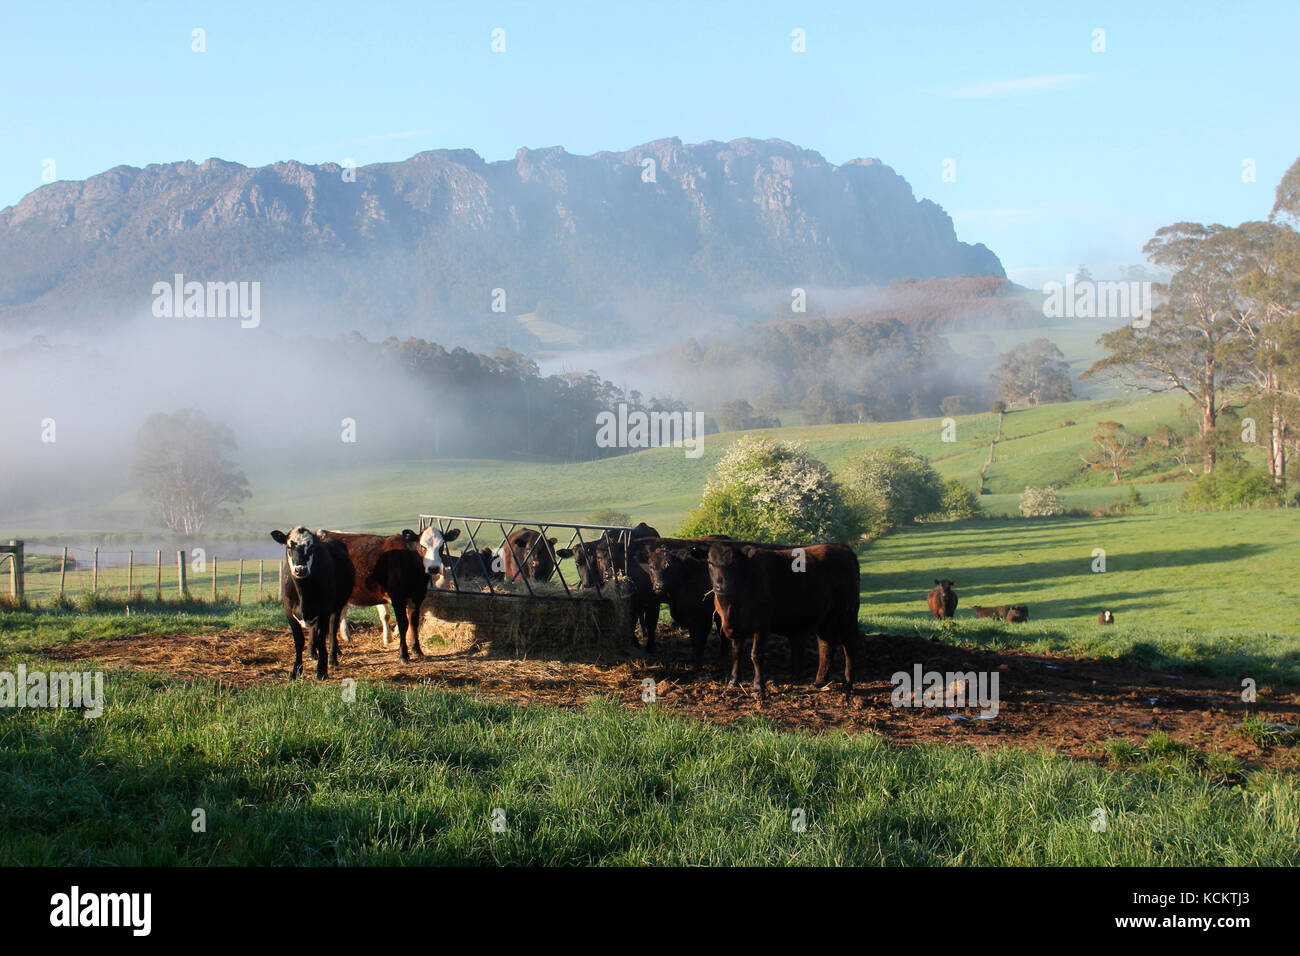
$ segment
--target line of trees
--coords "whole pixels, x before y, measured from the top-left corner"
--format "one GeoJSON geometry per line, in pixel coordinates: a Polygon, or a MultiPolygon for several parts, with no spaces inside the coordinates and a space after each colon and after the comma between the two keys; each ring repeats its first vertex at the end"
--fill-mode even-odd
{"type": "MultiPolygon", "coordinates": [[[[1083,375],[1109,378],[1137,391],[1183,391],[1196,406],[1198,425],[1197,451],[1204,474],[1211,474],[1223,449],[1235,438],[1219,430],[1220,419],[1226,410],[1243,410],[1263,422],[1269,474],[1276,485],[1285,485],[1288,455],[1297,453],[1297,426],[1300,422],[1300,232],[1300,163],[1298,159],[1282,179],[1268,221],[1245,222],[1235,227],[1181,222],[1161,228],[1143,249],[1148,259],[1171,277],[1154,288],[1159,299],[1148,324],[1130,324],[1102,336],[1099,342],[1108,352],[1083,375]]],[[[1241,439],[1254,441],[1246,428],[1241,439]]]]}

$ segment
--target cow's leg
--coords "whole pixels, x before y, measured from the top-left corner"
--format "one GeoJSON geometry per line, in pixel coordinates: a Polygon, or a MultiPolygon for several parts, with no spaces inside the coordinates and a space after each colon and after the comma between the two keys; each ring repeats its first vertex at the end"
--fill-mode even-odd
{"type": "Polygon", "coordinates": [[[843,641],[843,648],[845,660],[844,665],[845,690],[846,698],[852,697],[854,659],[857,653],[858,645],[858,635],[856,625],[843,641]]]}
{"type": "Polygon", "coordinates": [[[316,652],[315,656],[317,661],[316,676],[318,680],[325,680],[328,676],[328,671],[326,639],[326,633],[328,626],[329,615],[319,614],[311,623],[311,635],[312,645],[316,652]]]}
{"type": "Polygon", "coordinates": [[[408,623],[405,602],[394,602],[394,613],[396,620],[399,637],[399,657],[402,663],[410,663],[410,657],[406,638],[408,623]]]}
{"type": "Polygon", "coordinates": [[[330,651],[329,663],[336,667],[339,665],[340,656],[338,635],[341,622],[341,614],[333,614],[329,616],[329,627],[330,651]]]}
{"type": "Polygon", "coordinates": [[[761,702],[766,699],[765,678],[762,668],[763,644],[763,635],[761,631],[754,631],[752,639],[751,657],[754,673],[754,688],[761,702]]]}
{"type": "Polygon", "coordinates": [[[388,603],[383,603],[376,606],[376,608],[382,628],[382,639],[385,647],[390,646],[391,640],[393,615],[390,613],[388,603]]]}
{"type": "Polygon", "coordinates": [[[351,636],[348,628],[347,609],[346,607],[340,612],[338,629],[339,639],[346,643],[351,641],[351,636]]]}
{"type": "Polygon", "coordinates": [[[830,666],[832,661],[832,646],[822,635],[818,633],[819,666],[814,682],[814,687],[821,688],[828,682],[830,666]]]}
{"type": "Polygon", "coordinates": [[[659,613],[659,604],[652,604],[641,613],[641,627],[646,639],[646,650],[652,654],[655,650],[655,642],[659,613]]]}
{"type": "Polygon", "coordinates": [[[693,655],[693,670],[698,673],[702,668],[705,650],[709,634],[712,628],[712,620],[701,621],[697,620],[691,624],[690,633],[693,655]]]}
{"type": "MultiPolygon", "coordinates": [[[[298,616],[298,612],[294,612],[291,616],[291,626],[296,623],[300,631],[306,632],[311,626],[305,619],[298,616]]],[[[311,642],[307,642],[308,651],[312,660],[317,660],[317,653],[315,645],[311,642]]]]}
{"type": "Polygon", "coordinates": [[[737,687],[739,682],[741,651],[741,642],[739,634],[734,632],[727,636],[730,640],[732,652],[732,671],[726,687],[732,688],[737,687]]]}
{"type": "Polygon", "coordinates": [[[295,649],[295,661],[291,669],[290,680],[295,679],[303,670],[303,652],[305,640],[303,628],[295,614],[291,614],[288,618],[295,649]]]}
{"type": "Polygon", "coordinates": [[[411,640],[411,651],[417,657],[423,657],[424,655],[419,639],[419,614],[420,600],[415,597],[403,602],[408,618],[408,628],[411,640]]]}

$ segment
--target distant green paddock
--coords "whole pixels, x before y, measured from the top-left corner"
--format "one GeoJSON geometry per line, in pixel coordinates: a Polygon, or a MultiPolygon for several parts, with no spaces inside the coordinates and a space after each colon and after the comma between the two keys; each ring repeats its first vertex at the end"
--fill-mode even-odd
{"type": "Polygon", "coordinates": [[[1241,668],[1291,682],[1300,681],[1300,631],[1291,584],[1300,574],[1300,509],[1086,518],[990,519],[919,526],[878,539],[862,551],[864,621],[876,629],[933,631],[935,625],[923,601],[935,578],[952,578],[959,600],[957,633],[946,639],[1059,647],[1088,656],[1127,656],[1175,668],[1184,662],[1228,675],[1241,668]],[[970,606],[1022,603],[1030,605],[1030,622],[1018,626],[974,619],[970,606]],[[1105,628],[1095,621],[1103,607],[1115,612],[1117,624],[1105,628]],[[1094,572],[1094,549],[1105,550],[1105,572],[1094,572]]]}

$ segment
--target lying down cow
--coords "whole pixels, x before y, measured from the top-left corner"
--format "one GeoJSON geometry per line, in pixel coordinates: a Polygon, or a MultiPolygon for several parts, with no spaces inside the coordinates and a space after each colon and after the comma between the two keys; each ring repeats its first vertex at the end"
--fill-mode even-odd
{"type": "Polygon", "coordinates": [[[837,644],[844,649],[845,695],[852,694],[852,666],[857,653],[860,567],[854,551],[844,544],[809,545],[799,548],[767,548],[731,542],[715,542],[708,549],[708,565],[715,607],[720,619],[722,633],[732,642],[733,664],[729,687],[739,684],[741,642],[749,638],[754,672],[754,686],[761,700],[766,696],[762,659],[765,640],[773,632],[800,639],[812,634],[818,638],[819,666],[813,686],[822,687],[828,682],[833,649],[837,644]]]}
{"type": "Polygon", "coordinates": [[[1018,623],[1027,621],[1029,616],[1028,606],[1023,604],[988,607],[973,605],[971,609],[977,618],[992,618],[1011,623],[1018,623]]]}

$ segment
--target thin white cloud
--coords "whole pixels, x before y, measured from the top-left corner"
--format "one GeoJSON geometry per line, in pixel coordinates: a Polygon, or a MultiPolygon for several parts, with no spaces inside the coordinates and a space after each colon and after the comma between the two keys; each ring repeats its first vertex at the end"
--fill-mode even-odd
{"type": "Polygon", "coordinates": [[[1091,80],[1091,74],[1049,74],[994,81],[962,86],[950,87],[940,92],[942,96],[952,99],[969,99],[1051,92],[1079,86],[1091,80]]]}

